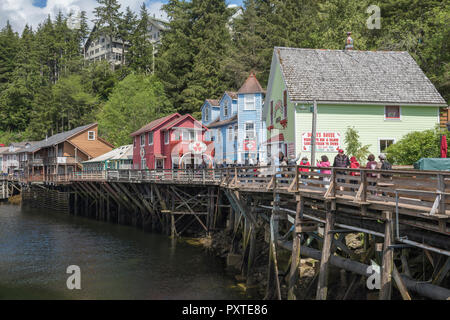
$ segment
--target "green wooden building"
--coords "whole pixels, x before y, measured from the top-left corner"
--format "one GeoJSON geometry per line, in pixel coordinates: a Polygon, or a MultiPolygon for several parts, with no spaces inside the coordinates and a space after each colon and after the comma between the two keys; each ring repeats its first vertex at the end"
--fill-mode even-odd
{"type": "Polygon", "coordinates": [[[112,150],[111,151],[92,159],[82,163],[84,172],[97,172],[107,170],[132,169],[133,151],[133,145],[124,145],[112,150]]]}
{"type": "Polygon", "coordinates": [[[345,149],[344,139],[347,127],[354,127],[359,133],[362,145],[370,144],[370,152],[376,155],[384,151],[386,147],[402,138],[406,133],[434,128],[439,122],[439,109],[448,105],[408,52],[305,49],[274,47],[268,87],[264,106],[263,117],[268,129],[267,142],[269,152],[273,155],[280,151],[287,155],[302,153],[310,159],[313,101],[317,103],[316,159],[325,154],[332,161],[339,147],[345,149]]]}

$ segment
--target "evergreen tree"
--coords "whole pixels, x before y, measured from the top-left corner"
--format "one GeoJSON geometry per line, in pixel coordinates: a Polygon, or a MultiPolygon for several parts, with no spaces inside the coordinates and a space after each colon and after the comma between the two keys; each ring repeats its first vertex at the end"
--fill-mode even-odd
{"type": "Polygon", "coordinates": [[[128,64],[131,69],[140,73],[148,74],[153,73],[153,45],[149,38],[149,29],[151,25],[150,19],[146,8],[145,3],[142,3],[140,11],[140,17],[136,27],[131,38],[131,46],[129,47],[127,55],[128,59],[128,64]]]}
{"type": "Polygon", "coordinates": [[[127,7],[126,10],[124,17],[121,20],[119,27],[119,36],[122,42],[122,62],[121,66],[123,66],[129,61],[126,61],[125,56],[126,56],[125,51],[125,46],[128,45],[132,44],[132,38],[134,31],[135,30],[137,21],[136,16],[130,8],[131,7],[127,7]]]}
{"type": "Polygon", "coordinates": [[[167,30],[163,32],[163,35],[156,59],[156,74],[163,84],[170,102],[174,106],[181,111],[181,106],[184,101],[184,97],[180,94],[188,87],[188,80],[186,75],[192,70],[194,51],[194,47],[191,40],[192,32],[192,22],[191,18],[192,2],[177,0],[169,0],[167,4],[163,5],[163,9],[167,14],[169,21],[167,30]]]}
{"type": "Polygon", "coordinates": [[[19,40],[18,34],[13,31],[9,21],[7,21],[6,25],[0,32],[0,93],[11,80],[11,79],[15,66],[15,59],[18,52],[18,48],[19,40]]]}

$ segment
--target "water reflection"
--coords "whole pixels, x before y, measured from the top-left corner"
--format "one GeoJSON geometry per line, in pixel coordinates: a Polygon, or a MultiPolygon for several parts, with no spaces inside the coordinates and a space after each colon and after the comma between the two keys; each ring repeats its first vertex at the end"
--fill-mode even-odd
{"type": "Polygon", "coordinates": [[[229,288],[233,285],[232,279],[225,275],[222,263],[204,254],[201,249],[184,243],[176,242],[163,235],[145,233],[135,228],[110,224],[78,217],[68,216],[35,210],[22,210],[17,206],[2,204],[0,208],[0,299],[240,299],[245,298],[238,290],[229,288]],[[81,290],[68,290],[66,286],[66,267],[73,264],[81,267],[81,290]]]}

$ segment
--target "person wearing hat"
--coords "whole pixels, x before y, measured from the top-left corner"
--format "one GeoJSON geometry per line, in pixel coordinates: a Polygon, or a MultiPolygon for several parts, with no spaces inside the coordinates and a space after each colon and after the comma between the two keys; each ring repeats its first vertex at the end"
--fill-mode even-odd
{"type": "MultiPolygon", "coordinates": [[[[342,168],[348,168],[350,165],[350,161],[347,155],[346,156],[343,149],[338,149],[338,155],[334,158],[333,167],[342,168]]],[[[346,173],[345,171],[337,171],[336,174],[343,175],[347,174],[346,173]]],[[[337,179],[337,182],[340,182],[345,183],[345,179],[337,179]]],[[[341,186],[340,188],[341,192],[343,189],[341,186]]]]}
{"type": "MultiPolygon", "coordinates": [[[[378,157],[380,161],[381,165],[380,169],[383,170],[392,170],[392,166],[388,161],[385,153],[380,153],[379,157],[378,157]]],[[[391,175],[382,174],[380,175],[384,178],[389,178],[390,176],[391,175]]]]}

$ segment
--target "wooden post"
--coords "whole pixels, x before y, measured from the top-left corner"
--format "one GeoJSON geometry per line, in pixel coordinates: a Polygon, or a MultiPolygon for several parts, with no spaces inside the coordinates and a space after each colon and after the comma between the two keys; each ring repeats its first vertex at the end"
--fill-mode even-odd
{"type": "Polygon", "coordinates": [[[381,281],[380,285],[381,287],[379,295],[379,300],[390,300],[392,292],[392,284],[393,260],[394,254],[393,249],[389,247],[393,242],[393,233],[392,212],[384,211],[385,219],[385,233],[383,249],[383,255],[381,271],[381,281]]]}
{"type": "Polygon", "coordinates": [[[317,110],[317,103],[315,99],[313,102],[313,108],[312,123],[311,142],[311,165],[313,166],[315,165],[316,147],[316,138],[317,110]]]}
{"type": "Polygon", "coordinates": [[[249,252],[247,266],[247,275],[246,281],[247,285],[252,285],[253,283],[252,274],[253,268],[256,252],[256,235],[257,231],[256,229],[256,225],[252,223],[251,226],[249,244],[249,252]]]}
{"type": "MultiPolygon", "coordinates": [[[[334,224],[335,216],[334,212],[328,209],[326,213],[326,222],[324,230],[324,238],[320,266],[319,276],[316,297],[317,300],[326,300],[328,291],[328,269],[332,242],[334,234],[330,232],[334,228],[334,224]]],[[[331,203],[326,203],[328,207],[331,203]]]]}
{"type": "Polygon", "coordinates": [[[444,177],[442,174],[438,174],[437,176],[438,180],[438,191],[441,192],[440,199],[439,208],[438,213],[444,215],[446,214],[445,191],[445,184],[444,177]]]}
{"type": "Polygon", "coordinates": [[[278,274],[278,270],[276,248],[276,244],[278,240],[278,227],[279,223],[278,220],[279,218],[277,213],[272,213],[270,220],[270,236],[269,247],[270,245],[269,254],[269,258],[268,279],[266,295],[265,300],[276,298],[275,299],[281,300],[281,295],[280,284],[278,274]]]}
{"type": "Polygon", "coordinates": [[[77,216],[78,214],[78,192],[75,191],[74,194],[74,215],[77,216]]]}
{"type": "Polygon", "coordinates": [[[294,224],[293,235],[293,241],[291,257],[291,262],[289,278],[288,297],[289,300],[296,300],[296,297],[294,293],[295,286],[297,282],[300,270],[300,237],[301,233],[297,233],[296,228],[300,223],[300,216],[302,208],[302,200],[297,202],[296,215],[294,224]]]}

